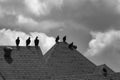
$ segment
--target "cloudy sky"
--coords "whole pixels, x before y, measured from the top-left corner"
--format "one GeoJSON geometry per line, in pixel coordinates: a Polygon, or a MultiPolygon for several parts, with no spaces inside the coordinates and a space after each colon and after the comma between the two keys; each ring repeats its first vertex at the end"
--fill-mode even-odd
{"type": "MultiPolygon", "coordinates": [[[[93,62],[98,65],[102,64],[106,64],[116,71],[120,71],[120,0],[0,0],[0,45],[15,45],[14,41],[18,35],[19,36],[20,36],[21,41],[20,45],[25,45],[25,41],[29,35],[33,40],[36,36],[39,36],[40,41],[40,45],[44,53],[48,50],[55,44],[54,40],[57,35],[60,35],[61,39],[64,35],[67,35],[67,40],[69,43],[73,41],[78,47],[78,49],[81,53],[87,57],[93,62]]],[[[32,42],[31,45],[33,44],[32,42]]]]}

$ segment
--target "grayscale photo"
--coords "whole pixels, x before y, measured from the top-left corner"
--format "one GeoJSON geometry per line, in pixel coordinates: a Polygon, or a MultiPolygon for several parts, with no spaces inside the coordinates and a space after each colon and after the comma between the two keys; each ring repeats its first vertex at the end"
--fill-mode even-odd
{"type": "Polygon", "coordinates": [[[120,80],[120,0],[0,0],[0,80],[120,80]]]}

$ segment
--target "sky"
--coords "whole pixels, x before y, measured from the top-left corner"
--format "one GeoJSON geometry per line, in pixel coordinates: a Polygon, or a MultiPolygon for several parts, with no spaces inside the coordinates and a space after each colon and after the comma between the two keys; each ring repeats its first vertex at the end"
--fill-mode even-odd
{"type": "Polygon", "coordinates": [[[64,35],[68,36],[67,37],[67,42],[69,43],[74,42],[74,44],[78,46],[78,50],[86,57],[97,65],[106,64],[115,71],[120,71],[120,0],[0,0],[0,45],[15,45],[15,40],[19,35],[21,40],[20,46],[24,46],[25,44],[25,40],[30,36],[32,41],[31,45],[33,45],[33,41],[36,36],[38,36],[40,41],[40,46],[44,54],[55,44],[55,36],[60,35],[61,40],[64,35]]]}

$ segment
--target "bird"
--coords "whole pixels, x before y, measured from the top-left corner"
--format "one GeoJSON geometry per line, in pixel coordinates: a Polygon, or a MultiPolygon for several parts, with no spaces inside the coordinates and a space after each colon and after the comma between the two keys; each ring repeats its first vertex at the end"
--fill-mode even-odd
{"type": "Polygon", "coordinates": [[[59,34],[56,38],[55,42],[56,41],[57,44],[59,41],[59,34]]]}
{"type": "Polygon", "coordinates": [[[38,46],[39,45],[39,41],[38,36],[37,36],[34,41],[35,46],[38,46]]]}
{"type": "Polygon", "coordinates": [[[63,37],[63,42],[66,42],[66,36],[63,37]]]}
{"type": "Polygon", "coordinates": [[[70,43],[68,47],[71,49],[73,49],[73,43],[74,42],[70,43]]]}
{"type": "Polygon", "coordinates": [[[16,46],[18,47],[20,43],[20,41],[19,37],[17,37],[16,42],[16,46]]]}
{"type": "Polygon", "coordinates": [[[30,37],[26,40],[26,45],[27,47],[30,43],[31,42],[30,37]]]}
{"type": "Polygon", "coordinates": [[[75,45],[72,46],[74,47],[72,48],[77,49],[77,46],[75,45]]]}

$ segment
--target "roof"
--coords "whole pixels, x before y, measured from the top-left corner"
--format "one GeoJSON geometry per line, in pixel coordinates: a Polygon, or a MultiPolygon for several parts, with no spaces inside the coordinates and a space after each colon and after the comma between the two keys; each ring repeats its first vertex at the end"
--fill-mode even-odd
{"type": "Polygon", "coordinates": [[[91,62],[79,52],[78,51],[74,49],[72,50],[68,48],[69,43],[68,45],[68,43],[60,42],[56,44],[44,55],[45,62],[48,66],[52,68],[54,73],[56,74],[54,75],[62,75],[60,74],[64,75],[68,75],[79,74],[84,74],[88,73],[89,74],[93,72],[96,66],[96,65],[91,62]]]}
{"type": "Polygon", "coordinates": [[[102,74],[102,69],[105,68],[109,74],[111,74],[116,73],[114,71],[105,64],[104,64],[97,66],[95,72],[95,74],[102,74]]]}
{"type": "Polygon", "coordinates": [[[0,80],[6,80],[2,73],[0,71],[0,80]]]}
{"type": "Polygon", "coordinates": [[[50,72],[50,69],[42,63],[43,59],[43,56],[40,48],[37,48],[37,49],[33,46],[32,46],[28,48],[24,46],[20,46],[20,47],[18,50],[16,47],[12,46],[10,46],[12,49],[11,56],[12,60],[13,60],[11,64],[7,63],[7,62],[4,57],[4,53],[5,54],[3,50],[4,46],[2,47],[0,47],[0,71],[7,80],[35,80],[33,79],[38,80],[43,80],[43,78],[51,78],[46,76],[52,75],[48,72],[50,72]]]}
{"type": "MultiPolygon", "coordinates": [[[[83,75],[78,75],[68,76],[64,76],[56,77],[56,80],[110,80],[110,78],[109,77],[105,77],[101,75],[95,74],[81,74],[83,75]]],[[[116,80],[119,80],[120,78],[118,79],[116,80]]],[[[115,80],[117,79],[112,79],[115,80]]]]}
{"type": "Polygon", "coordinates": [[[99,77],[99,80],[105,80],[103,76],[99,74],[94,74],[95,71],[98,72],[104,67],[111,73],[114,73],[114,75],[117,77],[114,77],[110,74],[112,78],[118,79],[119,74],[116,73],[116,75],[107,65],[103,65],[97,66],[91,62],[79,52],[75,49],[72,50],[68,48],[68,43],[61,42],[56,44],[43,56],[40,48],[36,48],[35,46],[25,47],[27,46],[21,46],[18,48],[14,46],[10,46],[6,48],[11,50],[9,51],[12,51],[7,53],[11,56],[9,56],[7,54],[7,58],[5,58],[6,51],[5,53],[4,48],[7,46],[0,46],[0,80],[37,80],[55,80],[52,78],[56,78],[58,80],[63,80],[67,75],[67,79],[66,80],[74,79],[76,80],[81,79],[85,80],[83,79],[97,80],[99,77]],[[5,60],[9,57],[11,58],[7,60],[5,60]],[[9,60],[11,60],[11,61],[9,64],[9,60]]]}

